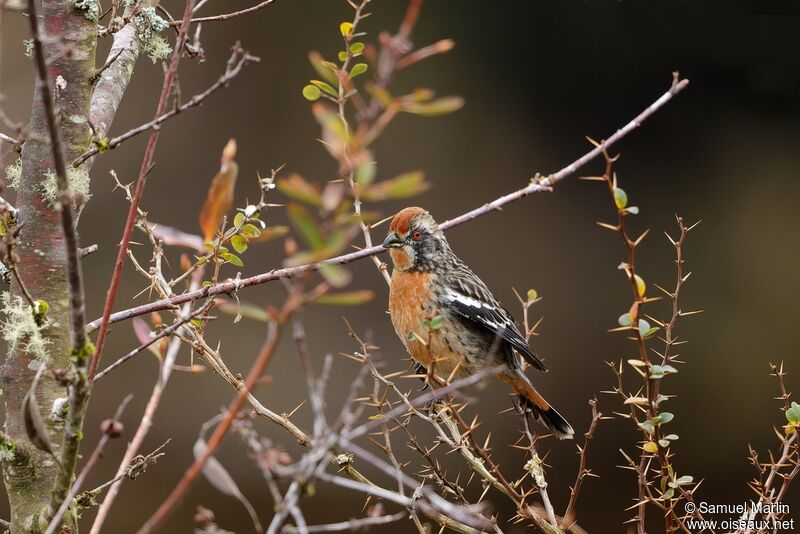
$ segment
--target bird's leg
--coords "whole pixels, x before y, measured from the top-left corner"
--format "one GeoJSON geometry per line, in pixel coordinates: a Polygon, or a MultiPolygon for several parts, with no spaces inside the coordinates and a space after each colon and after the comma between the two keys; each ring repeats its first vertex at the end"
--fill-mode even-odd
{"type": "MultiPolygon", "coordinates": [[[[420,363],[415,361],[413,367],[414,373],[417,375],[425,375],[427,378],[428,372],[426,367],[420,363]]],[[[425,391],[429,386],[429,382],[424,378],[420,378],[424,383],[423,387],[417,390],[420,392],[425,391]]]]}

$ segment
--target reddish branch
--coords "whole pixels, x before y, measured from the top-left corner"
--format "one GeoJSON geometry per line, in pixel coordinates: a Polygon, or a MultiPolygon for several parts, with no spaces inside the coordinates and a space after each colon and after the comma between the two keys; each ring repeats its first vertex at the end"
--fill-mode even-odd
{"type": "MultiPolygon", "coordinates": [[[[135,190],[130,206],[111,281],[104,306],[103,316],[96,344],[97,349],[89,365],[88,374],[88,380],[92,381],[101,356],[112,308],[115,300],[124,265],[131,234],[137,217],[139,203],[141,199],[146,182],[146,178],[152,165],[160,130],[154,129],[151,133],[146,147],[135,190]]],[[[155,117],[158,118],[164,114],[174,82],[182,49],[187,36],[194,0],[186,0],[183,19],[164,81],[155,117]]]]}
{"type": "MultiPolygon", "coordinates": [[[[670,89],[627,124],[610,136],[601,144],[557,172],[548,176],[532,180],[528,186],[503,196],[441,224],[441,228],[446,230],[503,208],[504,206],[534,193],[550,191],[555,184],[572,174],[637,128],[648,118],[684,89],[689,83],[688,79],[678,80],[677,73],[670,89]]],[[[95,320],[86,327],[92,332],[103,323],[113,323],[156,311],[173,308],[183,303],[215,295],[230,294],[241,288],[253,286],[284,278],[291,278],[304,273],[316,271],[324,264],[346,264],[381,253],[384,249],[379,245],[336,257],[321,262],[286,268],[276,269],[261,274],[235,281],[229,281],[170,298],[157,301],[112,314],[106,319],[105,314],[102,320],[95,320]]]]}
{"type": "Polygon", "coordinates": [[[284,326],[294,312],[302,303],[302,294],[293,292],[273,321],[269,322],[269,332],[267,338],[246,379],[244,385],[230,405],[225,418],[217,426],[207,442],[207,447],[184,474],[179,482],[164,502],[139,530],[139,534],[143,534],[151,532],[165,519],[190,487],[199,474],[210,457],[218,447],[230,428],[235,418],[247,400],[249,394],[269,363],[277,347],[284,326]]]}

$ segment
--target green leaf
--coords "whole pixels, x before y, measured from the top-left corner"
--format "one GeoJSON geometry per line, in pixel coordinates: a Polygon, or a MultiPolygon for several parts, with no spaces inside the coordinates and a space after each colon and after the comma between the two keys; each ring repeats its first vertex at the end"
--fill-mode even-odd
{"type": "Polygon", "coordinates": [[[346,143],[350,138],[347,128],[338,115],[331,107],[318,102],[312,107],[312,111],[317,121],[322,127],[326,133],[334,137],[339,141],[346,143]]]}
{"type": "Polygon", "coordinates": [[[351,79],[364,73],[369,69],[366,63],[356,63],[352,68],[349,75],[351,79]]]}
{"type": "Polygon", "coordinates": [[[352,33],[354,28],[352,23],[348,22],[342,22],[339,27],[341,35],[344,37],[348,37],[352,33]]]}
{"type": "Polygon", "coordinates": [[[662,499],[665,500],[669,500],[673,498],[674,494],[674,489],[671,487],[662,493],[662,499]]]}
{"type": "Polygon", "coordinates": [[[245,252],[248,247],[247,241],[242,235],[236,234],[231,239],[231,244],[236,252],[241,254],[245,252]]]}
{"type": "Polygon", "coordinates": [[[348,55],[346,51],[339,51],[337,55],[338,59],[342,62],[346,61],[348,57],[348,55]]]}
{"type": "Polygon", "coordinates": [[[625,209],[625,212],[631,214],[635,214],[633,215],[639,214],[639,208],[635,206],[630,206],[625,209]]]}
{"type": "Polygon", "coordinates": [[[673,414],[669,412],[661,412],[657,417],[658,421],[660,424],[664,424],[668,423],[674,419],[674,414],[673,414]]]}
{"type": "Polygon", "coordinates": [[[330,84],[338,84],[338,80],[335,73],[338,68],[335,64],[324,60],[320,53],[316,51],[311,51],[309,54],[309,61],[316,72],[318,76],[330,84]]]}
{"type": "Polygon", "coordinates": [[[792,402],[791,406],[786,410],[785,415],[789,423],[793,425],[797,425],[800,421],[800,405],[796,402],[792,402]]]}
{"type": "Polygon", "coordinates": [[[665,439],[672,441],[680,439],[678,438],[680,437],[676,434],[670,434],[666,436],[665,435],[665,439]]]}
{"type": "Polygon", "coordinates": [[[658,446],[655,442],[651,441],[647,441],[643,446],[644,451],[654,454],[658,452],[658,446]]]}
{"type": "Polygon", "coordinates": [[[405,112],[417,115],[430,117],[448,114],[456,111],[464,106],[464,99],[456,96],[438,98],[428,102],[418,102],[406,103],[400,109],[405,112]]]}
{"type": "Polygon", "coordinates": [[[240,233],[244,236],[248,238],[257,238],[261,235],[261,231],[255,224],[247,223],[241,227],[240,233]]]}
{"type": "Polygon", "coordinates": [[[244,224],[246,220],[246,216],[241,212],[237,212],[235,216],[234,217],[234,226],[238,228],[241,228],[243,224],[244,224]]]}
{"type": "Polygon", "coordinates": [[[693,477],[689,475],[685,475],[680,477],[674,481],[669,483],[669,487],[678,487],[686,485],[693,483],[693,477]]]}
{"type": "Polygon", "coordinates": [[[645,320],[643,319],[639,319],[638,326],[638,328],[640,332],[641,333],[645,332],[651,328],[650,324],[645,320]]]}
{"type": "Polygon", "coordinates": [[[654,422],[650,420],[646,420],[639,423],[638,426],[643,430],[649,434],[653,434],[655,430],[654,422]]]}
{"type": "Polygon", "coordinates": [[[442,316],[438,315],[430,319],[425,319],[422,324],[424,328],[428,331],[434,331],[440,329],[442,324],[442,316]]]}
{"type": "Polygon", "coordinates": [[[656,332],[660,330],[660,328],[658,327],[652,327],[641,333],[641,334],[644,339],[648,338],[655,334],[656,332]]]}
{"type": "Polygon", "coordinates": [[[355,42],[350,45],[350,46],[349,50],[352,55],[356,56],[360,54],[364,51],[365,47],[364,43],[362,42],[355,42]]]}
{"type": "Polygon", "coordinates": [[[527,292],[527,297],[529,301],[533,301],[537,299],[538,297],[538,292],[534,289],[529,289],[527,292]]]}
{"type": "Polygon", "coordinates": [[[230,253],[221,254],[222,259],[231,264],[235,266],[241,267],[245,266],[239,257],[234,254],[230,253]]]}
{"type": "Polygon", "coordinates": [[[619,325],[625,327],[631,326],[631,320],[630,313],[627,312],[619,316],[618,321],[619,325]]]}
{"type": "Polygon", "coordinates": [[[627,194],[622,188],[616,187],[613,192],[615,204],[617,208],[621,210],[625,208],[627,204],[628,200],[627,194]]]}
{"type": "Polygon", "coordinates": [[[288,205],[287,212],[288,216],[293,225],[313,250],[319,250],[323,248],[325,244],[322,236],[316,221],[308,211],[303,206],[293,203],[288,205]]]}
{"type": "Polygon", "coordinates": [[[427,190],[431,186],[425,179],[425,174],[421,171],[412,171],[400,175],[391,179],[378,182],[364,189],[361,196],[362,200],[371,201],[379,201],[391,199],[402,199],[411,197],[427,190]]]}
{"type": "Polygon", "coordinates": [[[310,80],[310,83],[331,96],[338,98],[338,93],[336,89],[327,83],[323,81],[317,80],[310,80]]]}
{"type": "Polygon", "coordinates": [[[666,439],[662,439],[658,440],[658,443],[661,448],[666,448],[670,446],[670,440],[666,439]]]}
{"type": "Polygon", "coordinates": [[[218,299],[216,309],[218,309],[224,313],[235,316],[240,316],[245,318],[262,322],[269,322],[271,319],[269,315],[265,309],[252,303],[240,302],[238,303],[233,301],[218,299]]]}
{"type": "Polygon", "coordinates": [[[352,280],[352,273],[340,265],[324,263],[320,265],[320,273],[331,286],[339,288],[347,285],[352,280]]]}
{"type": "Polygon", "coordinates": [[[373,299],[375,295],[374,291],[370,290],[360,290],[356,291],[331,293],[326,293],[316,298],[313,302],[320,304],[333,305],[344,305],[349,306],[360,305],[373,299]]]}
{"type": "Polygon", "coordinates": [[[277,189],[283,194],[292,199],[309,204],[315,207],[321,207],[322,203],[320,190],[316,185],[309,182],[298,174],[295,173],[286,178],[277,179],[276,185],[277,189]]]}
{"type": "Polygon", "coordinates": [[[377,167],[374,161],[370,161],[361,164],[356,169],[355,174],[356,180],[359,186],[364,187],[369,186],[373,182],[376,175],[377,167]]]}
{"type": "Polygon", "coordinates": [[[321,97],[321,93],[319,88],[314,85],[309,84],[303,87],[302,93],[305,98],[310,101],[316,101],[321,97]]]}

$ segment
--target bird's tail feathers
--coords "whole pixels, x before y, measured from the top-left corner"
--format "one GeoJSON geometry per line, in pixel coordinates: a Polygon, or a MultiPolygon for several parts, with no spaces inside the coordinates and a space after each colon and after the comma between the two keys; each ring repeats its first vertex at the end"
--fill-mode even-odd
{"type": "Polygon", "coordinates": [[[529,409],[536,420],[537,420],[551,431],[554,432],[559,439],[572,439],[574,435],[574,430],[564,417],[550,405],[534,387],[525,375],[520,371],[512,371],[509,373],[504,373],[499,376],[502,380],[508,382],[519,396],[522,402],[524,407],[529,409]]]}

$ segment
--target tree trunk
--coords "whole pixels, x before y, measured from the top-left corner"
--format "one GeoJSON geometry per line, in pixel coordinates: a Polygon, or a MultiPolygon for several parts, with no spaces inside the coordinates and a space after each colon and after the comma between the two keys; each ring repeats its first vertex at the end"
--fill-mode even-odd
{"type": "MultiPolygon", "coordinates": [[[[19,239],[18,253],[21,278],[34,298],[46,301],[50,307],[46,315],[49,325],[43,332],[48,341],[48,369],[67,369],[70,348],[68,287],[66,273],[66,255],[59,215],[52,200],[42,195],[48,180],[53,180],[54,163],[38,81],[34,96],[30,131],[22,151],[22,172],[17,198],[19,222],[24,224],[19,239]]],[[[91,80],[94,73],[97,32],[96,11],[76,7],[75,0],[43,0],[39,22],[48,62],[48,77],[54,96],[67,162],[71,161],[89,146],[91,133],[88,121],[92,92],[91,80]]],[[[39,532],[46,521],[46,507],[59,469],[53,458],[37,449],[28,440],[20,407],[36,371],[30,367],[35,357],[22,349],[8,354],[3,373],[6,410],[6,431],[21,453],[4,465],[5,481],[10,501],[12,532],[39,532]]],[[[39,406],[58,456],[63,438],[64,420],[50,416],[55,402],[66,395],[66,389],[50,378],[42,377],[37,392],[39,406]]],[[[16,284],[11,287],[14,295],[21,294],[16,284]]],[[[64,524],[75,526],[74,517],[64,524]]],[[[91,0],[78,5],[95,5],[91,0]]]]}

